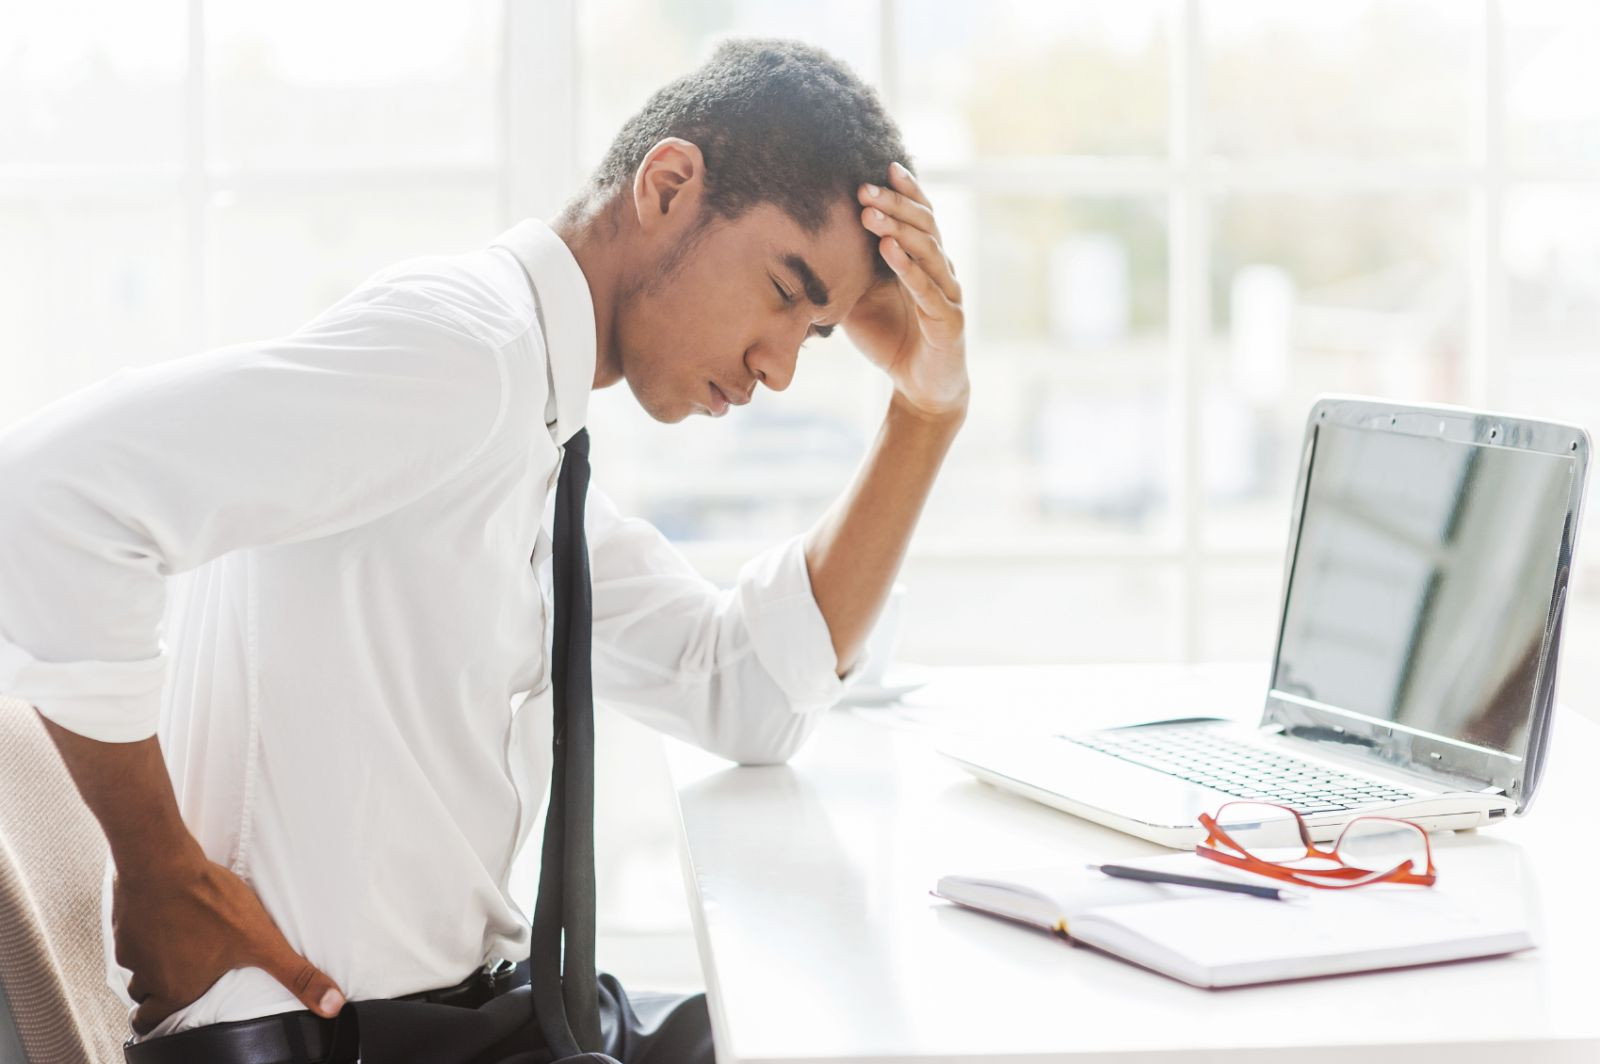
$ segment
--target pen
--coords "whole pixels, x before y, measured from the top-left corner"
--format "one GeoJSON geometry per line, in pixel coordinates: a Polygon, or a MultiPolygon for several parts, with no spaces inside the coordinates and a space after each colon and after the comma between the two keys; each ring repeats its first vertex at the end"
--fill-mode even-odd
{"type": "Polygon", "coordinates": [[[1221,891],[1238,893],[1275,900],[1288,900],[1302,896],[1297,892],[1272,887],[1149,870],[1130,866],[1108,864],[1092,865],[1086,867],[1113,877],[1146,882],[1174,884],[1221,891]]]}

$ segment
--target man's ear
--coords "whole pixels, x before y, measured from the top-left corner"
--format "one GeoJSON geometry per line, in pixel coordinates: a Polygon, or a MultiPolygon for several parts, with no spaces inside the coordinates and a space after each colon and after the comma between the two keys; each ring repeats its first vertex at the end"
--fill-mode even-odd
{"type": "Polygon", "coordinates": [[[703,195],[705,165],[701,149],[691,141],[672,137],[664,139],[651,148],[639,165],[633,181],[633,206],[642,231],[649,235],[664,225],[681,225],[697,216],[703,195]]]}

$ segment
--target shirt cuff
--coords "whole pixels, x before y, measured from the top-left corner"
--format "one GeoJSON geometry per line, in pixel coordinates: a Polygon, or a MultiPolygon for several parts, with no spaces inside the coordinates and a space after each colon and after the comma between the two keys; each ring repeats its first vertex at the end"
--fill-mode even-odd
{"type": "Polygon", "coordinates": [[[121,743],[140,741],[157,734],[165,672],[165,655],[128,662],[83,661],[59,663],[41,662],[19,646],[0,635],[0,692],[33,705],[43,716],[67,730],[98,741],[121,743]]]}
{"type": "MultiPolygon", "coordinates": [[[[842,698],[847,684],[837,674],[837,662],[828,625],[815,600],[804,555],[803,535],[799,535],[755,557],[742,568],[737,582],[740,603],[756,658],[788,698],[795,713],[832,707],[842,698]]],[[[859,673],[862,662],[854,663],[849,676],[859,673]]]]}

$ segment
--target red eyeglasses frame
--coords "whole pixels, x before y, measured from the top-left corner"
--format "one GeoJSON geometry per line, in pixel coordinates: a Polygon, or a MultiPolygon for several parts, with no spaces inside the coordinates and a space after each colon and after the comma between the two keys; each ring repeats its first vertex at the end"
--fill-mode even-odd
{"type": "Polygon", "coordinates": [[[1290,807],[1273,802],[1225,802],[1214,814],[1200,813],[1198,820],[1208,833],[1204,842],[1196,845],[1195,852],[1204,858],[1247,871],[1318,889],[1345,889],[1379,883],[1397,883],[1432,887],[1438,879],[1427,834],[1419,824],[1399,818],[1376,816],[1355,816],[1342,829],[1331,848],[1324,850],[1315,845],[1302,815],[1290,807]],[[1227,833],[1218,820],[1231,804],[1279,808],[1294,818],[1307,852],[1302,859],[1317,858],[1337,862],[1338,868],[1304,869],[1259,858],[1227,833]],[[1348,864],[1338,851],[1351,826],[1361,821],[1383,821],[1405,825],[1417,831],[1421,837],[1428,864],[1424,872],[1413,871],[1414,862],[1409,860],[1388,870],[1365,869],[1348,864]],[[1227,852],[1220,844],[1236,852],[1227,852]]]}

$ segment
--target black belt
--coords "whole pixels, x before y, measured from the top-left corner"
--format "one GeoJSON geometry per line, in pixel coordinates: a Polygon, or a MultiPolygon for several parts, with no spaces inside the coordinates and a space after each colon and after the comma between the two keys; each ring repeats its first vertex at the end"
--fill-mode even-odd
{"type": "MultiPolygon", "coordinates": [[[[346,1013],[329,1020],[304,1010],[253,1019],[209,1025],[123,1047],[126,1064],[300,1064],[356,1060],[357,1033],[353,1018],[346,1013]]],[[[475,1008],[529,981],[529,964],[502,961],[493,966],[485,966],[454,986],[402,996],[396,999],[475,1008]]]]}

